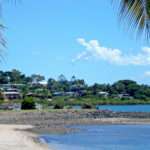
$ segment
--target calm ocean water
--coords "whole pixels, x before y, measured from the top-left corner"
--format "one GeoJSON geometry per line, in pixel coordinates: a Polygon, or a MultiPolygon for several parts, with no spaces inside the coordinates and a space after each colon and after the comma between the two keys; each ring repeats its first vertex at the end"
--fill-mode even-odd
{"type": "Polygon", "coordinates": [[[101,105],[97,106],[97,109],[102,110],[109,110],[119,112],[117,111],[128,112],[150,112],[150,105],[101,105]]]}
{"type": "Polygon", "coordinates": [[[77,133],[73,133],[60,135],[45,135],[41,136],[41,139],[43,139],[55,150],[149,150],[150,148],[150,126],[148,125],[103,125],[99,126],[95,125],[92,125],[88,126],[78,126],[76,127],[81,129],[81,131],[77,133]]]}
{"type": "MultiPolygon", "coordinates": [[[[120,112],[150,112],[150,105],[100,105],[95,107],[97,108],[95,109],[104,110],[109,110],[118,112],[122,111],[120,112]]],[[[81,106],[73,106],[73,110],[74,109],[80,110],[81,108],[81,106]]]]}

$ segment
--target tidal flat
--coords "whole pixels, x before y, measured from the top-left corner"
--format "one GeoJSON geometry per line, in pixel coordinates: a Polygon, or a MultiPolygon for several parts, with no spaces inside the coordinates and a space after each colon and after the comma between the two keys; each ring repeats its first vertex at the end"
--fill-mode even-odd
{"type": "Polygon", "coordinates": [[[12,125],[16,124],[17,125],[32,125],[33,127],[32,129],[28,129],[28,130],[39,134],[50,133],[66,133],[74,131],[76,129],[68,128],[68,126],[77,125],[90,125],[95,124],[93,125],[99,124],[97,125],[112,124],[150,124],[150,113],[148,112],[114,112],[110,111],[92,110],[46,110],[44,111],[24,111],[16,112],[10,111],[0,112],[0,124],[5,124],[12,125]]]}

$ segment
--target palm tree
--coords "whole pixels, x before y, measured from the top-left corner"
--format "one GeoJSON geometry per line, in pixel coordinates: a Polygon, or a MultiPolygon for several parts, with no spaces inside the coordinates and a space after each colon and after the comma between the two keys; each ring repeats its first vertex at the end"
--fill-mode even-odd
{"type": "MultiPolygon", "coordinates": [[[[3,35],[3,32],[5,28],[2,22],[0,22],[0,63],[3,59],[4,61],[3,52],[3,48],[6,47],[6,42],[3,35]]],[[[2,4],[2,0],[0,3],[0,16],[1,18],[2,4]]]]}
{"type": "MultiPolygon", "coordinates": [[[[5,48],[6,46],[6,42],[3,35],[3,32],[5,28],[4,24],[1,22],[0,23],[0,50],[2,50],[4,46],[5,48]]],[[[2,14],[1,15],[2,9],[2,3],[5,1],[11,1],[9,0],[1,0],[0,3],[0,18],[2,14]]],[[[2,53],[0,51],[0,57],[2,57],[2,53]]]]}
{"type": "Polygon", "coordinates": [[[128,19],[129,23],[129,29],[133,29],[139,34],[143,34],[143,32],[148,40],[150,39],[150,0],[119,0],[120,17],[122,19],[128,19]]]}

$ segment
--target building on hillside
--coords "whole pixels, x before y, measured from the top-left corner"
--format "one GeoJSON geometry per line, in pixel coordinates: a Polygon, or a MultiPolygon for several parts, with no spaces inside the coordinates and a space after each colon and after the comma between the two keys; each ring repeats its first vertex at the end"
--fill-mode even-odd
{"type": "Polygon", "coordinates": [[[102,91],[98,92],[98,95],[102,97],[106,98],[110,95],[109,94],[108,92],[107,92],[102,91]]]}
{"type": "Polygon", "coordinates": [[[21,89],[19,88],[26,86],[23,84],[0,84],[0,89],[7,90],[5,89],[14,88],[21,89]]]}
{"type": "Polygon", "coordinates": [[[65,92],[64,95],[67,96],[75,96],[76,94],[76,92],[65,92]]]}
{"type": "Polygon", "coordinates": [[[59,91],[61,92],[55,92],[51,94],[54,96],[64,96],[64,92],[59,91]]]}
{"type": "Polygon", "coordinates": [[[126,93],[122,93],[124,94],[118,94],[118,98],[123,99],[121,98],[128,99],[132,99],[133,97],[126,93]]]}
{"type": "Polygon", "coordinates": [[[30,92],[25,95],[28,97],[36,98],[43,99],[50,99],[51,97],[51,95],[49,95],[42,93],[34,93],[30,92]]]}
{"type": "Polygon", "coordinates": [[[47,81],[43,80],[45,81],[34,81],[30,83],[30,86],[33,87],[47,87],[47,83],[48,85],[47,81]]]}
{"type": "Polygon", "coordinates": [[[45,87],[47,87],[48,82],[46,81],[40,81],[39,84],[45,87]]]}
{"type": "Polygon", "coordinates": [[[15,99],[22,99],[22,95],[18,89],[14,88],[10,88],[5,90],[1,93],[3,93],[4,99],[12,100],[15,99]]]}

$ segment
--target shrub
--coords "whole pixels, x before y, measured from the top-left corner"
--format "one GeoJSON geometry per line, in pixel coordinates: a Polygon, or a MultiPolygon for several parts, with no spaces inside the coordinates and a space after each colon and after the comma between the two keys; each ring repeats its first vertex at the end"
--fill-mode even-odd
{"type": "Polygon", "coordinates": [[[4,100],[4,96],[2,92],[0,90],[0,100],[4,100]]]}
{"type": "Polygon", "coordinates": [[[68,105],[63,108],[67,109],[72,109],[72,106],[68,105]]]}
{"type": "Polygon", "coordinates": [[[92,105],[88,104],[83,104],[82,107],[82,109],[92,109],[92,105]]]}
{"type": "Polygon", "coordinates": [[[54,104],[54,109],[63,109],[64,108],[63,105],[57,104],[55,106],[54,104]]]}
{"type": "Polygon", "coordinates": [[[21,105],[21,109],[26,110],[36,109],[35,102],[33,99],[34,98],[28,98],[30,97],[26,98],[23,100],[21,105]]]}

